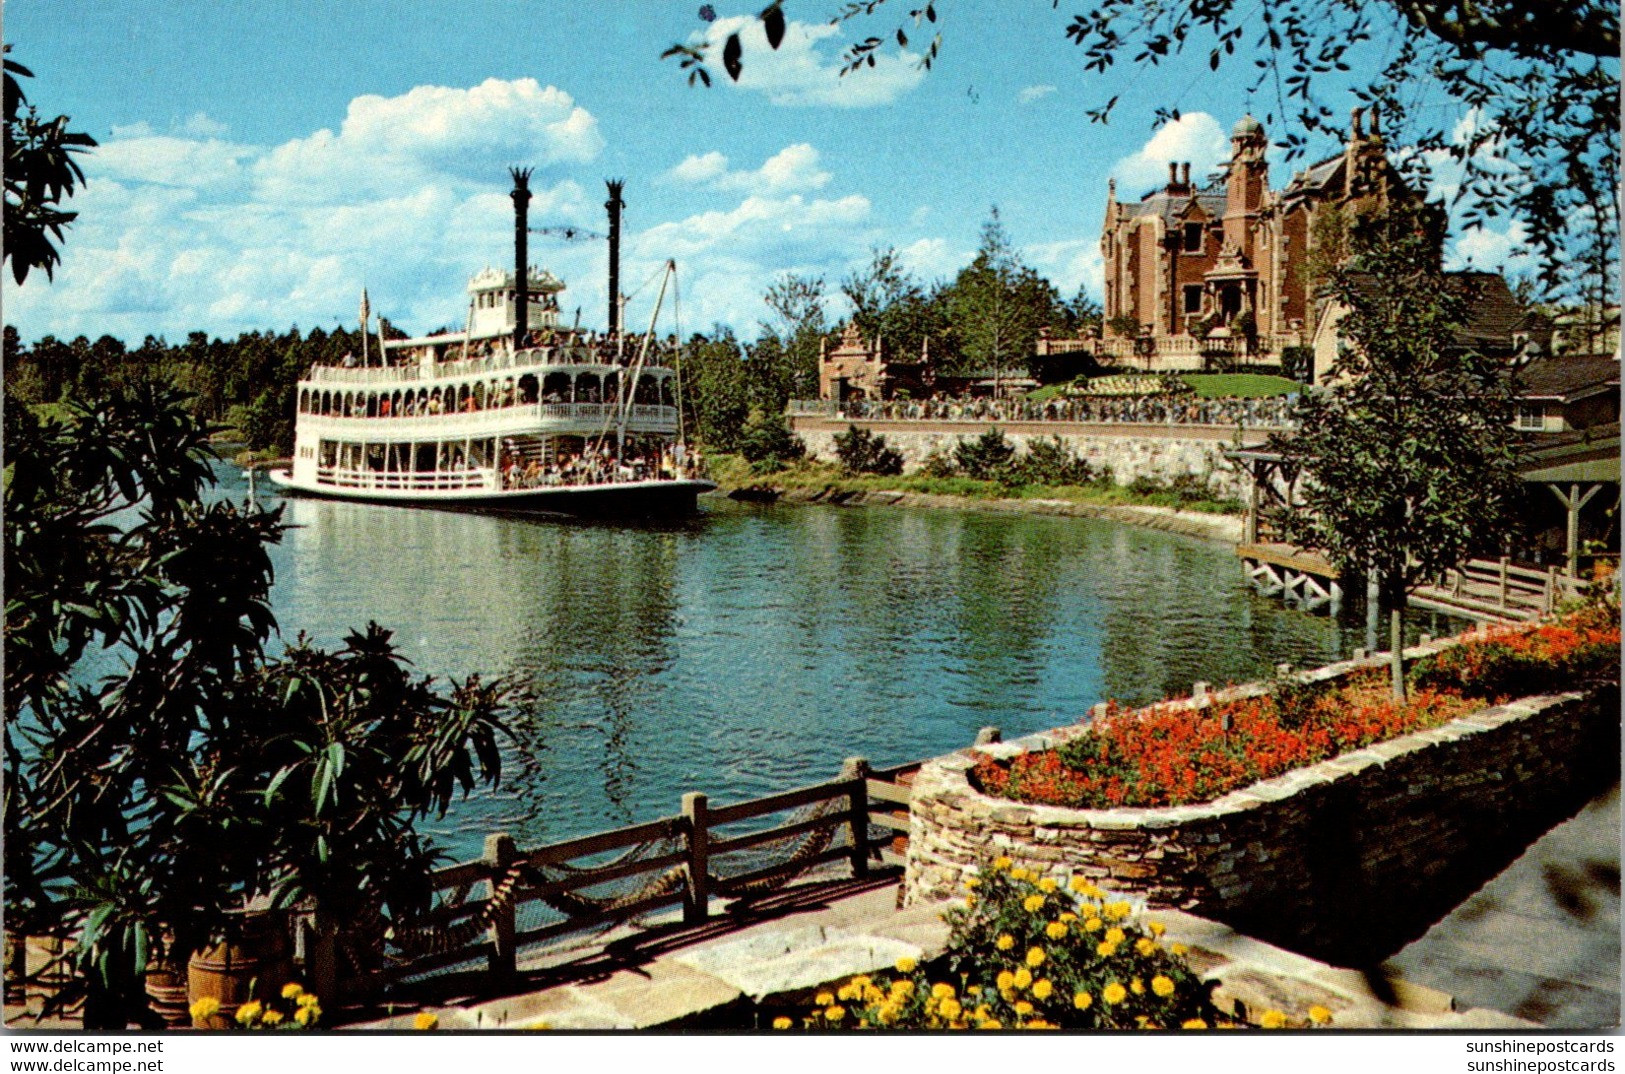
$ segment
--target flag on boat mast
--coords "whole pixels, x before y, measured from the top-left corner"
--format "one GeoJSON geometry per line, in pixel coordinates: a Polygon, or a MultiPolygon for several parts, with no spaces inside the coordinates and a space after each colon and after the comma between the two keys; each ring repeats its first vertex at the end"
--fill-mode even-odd
{"type": "Polygon", "coordinates": [[[370,318],[370,306],[367,289],[363,287],[359,311],[363,349],[362,364],[366,365],[370,364],[367,351],[368,326],[370,318]]]}

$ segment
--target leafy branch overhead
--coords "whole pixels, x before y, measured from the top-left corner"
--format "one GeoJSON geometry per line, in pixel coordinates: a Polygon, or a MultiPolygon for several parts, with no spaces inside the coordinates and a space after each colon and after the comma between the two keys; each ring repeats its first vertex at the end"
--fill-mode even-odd
{"type": "Polygon", "coordinates": [[[68,116],[45,119],[30,105],[17,78],[33,78],[32,71],[7,56],[4,60],[4,259],[11,261],[15,282],[22,284],[31,270],[42,269],[50,278],[61,258],[56,246],[77,214],[60,209],[61,203],[86,181],[75,155],[97,145],[88,134],[67,130],[68,116]]]}
{"type": "MultiPolygon", "coordinates": [[[[1270,106],[1264,122],[1274,125],[1288,161],[1304,156],[1316,135],[1340,136],[1346,103],[1336,100],[1346,91],[1357,104],[1375,106],[1386,119],[1385,136],[1409,147],[1403,163],[1425,190],[1430,171],[1445,167],[1464,173],[1455,196],[1467,229],[1511,219],[1520,221],[1552,299],[1580,299],[1595,305],[1612,300],[1618,274],[1618,208],[1613,185],[1619,170],[1619,31],[1617,6],[1594,0],[1285,0],[1259,5],[1229,0],[1078,0],[1086,10],[1068,17],[1063,35],[1082,51],[1083,69],[1100,75],[1122,62],[1149,69],[1190,53],[1203,53],[1211,71],[1241,63],[1250,74],[1249,93],[1270,106]],[[1442,116],[1427,98],[1441,91],[1461,107],[1442,116]],[[1385,58],[1367,77],[1373,53],[1385,58]]],[[[917,26],[936,23],[945,0],[935,0],[847,46],[841,74],[872,66],[888,49],[906,50],[917,26]]],[[[861,0],[822,10],[830,24],[846,24],[905,10],[902,0],[861,0]]],[[[707,41],[672,46],[691,82],[709,83],[707,41]]],[[[723,41],[723,68],[736,82],[749,59],[738,31],[723,41]]],[[[777,0],[757,16],[775,49],[784,34],[784,4],[777,0]]],[[[1092,121],[1107,122],[1121,98],[1115,94],[1084,112],[1092,121]]],[[[918,64],[929,70],[938,55],[942,35],[936,34],[918,64]]],[[[1155,110],[1157,124],[1180,118],[1176,101],[1155,110]]]]}

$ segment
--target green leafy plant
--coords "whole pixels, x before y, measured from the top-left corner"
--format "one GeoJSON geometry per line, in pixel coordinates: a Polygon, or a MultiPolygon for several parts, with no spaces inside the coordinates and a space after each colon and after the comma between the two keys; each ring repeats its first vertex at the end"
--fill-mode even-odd
{"type": "Polygon", "coordinates": [[[954,450],[954,458],[957,468],[964,476],[979,480],[987,480],[1007,483],[1012,474],[1012,466],[1018,451],[997,427],[992,427],[974,440],[963,440],[957,443],[954,450]]]}
{"type": "Polygon", "coordinates": [[[850,424],[847,432],[835,434],[836,455],[845,469],[851,473],[870,473],[880,475],[899,475],[903,469],[903,458],[900,452],[887,446],[884,436],[879,436],[850,424]]]}

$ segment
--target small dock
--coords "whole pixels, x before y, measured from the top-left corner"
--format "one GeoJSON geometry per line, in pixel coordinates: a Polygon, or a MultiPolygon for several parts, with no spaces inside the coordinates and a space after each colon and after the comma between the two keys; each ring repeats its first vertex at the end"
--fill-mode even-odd
{"type": "Polygon", "coordinates": [[[1325,609],[1334,616],[1341,607],[1343,596],[1340,574],[1323,556],[1300,550],[1291,545],[1273,542],[1245,542],[1238,545],[1236,550],[1255,589],[1264,595],[1279,596],[1285,602],[1311,611],[1325,609]]]}

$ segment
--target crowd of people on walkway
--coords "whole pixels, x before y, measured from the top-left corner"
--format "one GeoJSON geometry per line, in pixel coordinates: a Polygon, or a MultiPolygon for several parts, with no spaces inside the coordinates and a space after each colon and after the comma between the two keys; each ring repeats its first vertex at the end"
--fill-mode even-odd
{"type": "Polygon", "coordinates": [[[1137,396],[1060,396],[1044,401],[974,397],[938,397],[916,400],[878,400],[856,399],[791,404],[793,412],[826,414],[845,419],[1010,422],[1136,423],[1272,427],[1289,424],[1292,404],[1290,397],[1205,399],[1170,395],[1145,395],[1137,396]]]}

